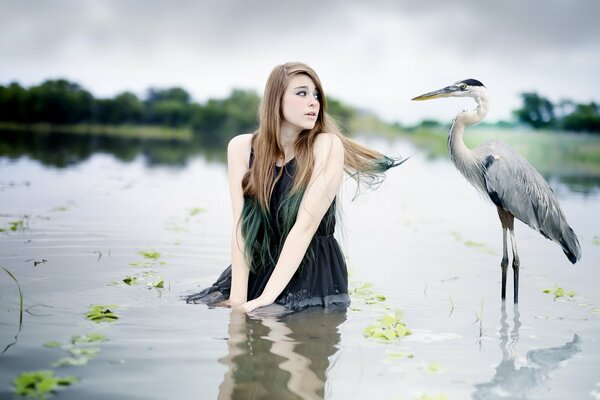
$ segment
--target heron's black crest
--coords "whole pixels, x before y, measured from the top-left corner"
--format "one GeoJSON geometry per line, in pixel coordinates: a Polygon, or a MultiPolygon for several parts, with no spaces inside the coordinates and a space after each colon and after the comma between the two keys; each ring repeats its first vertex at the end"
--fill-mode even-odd
{"type": "Polygon", "coordinates": [[[473,79],[467,79],[465,80],[464,80],[460,83],[464,83],[470,86],[481,86],[485,87],[480,81],[473,79]]]}

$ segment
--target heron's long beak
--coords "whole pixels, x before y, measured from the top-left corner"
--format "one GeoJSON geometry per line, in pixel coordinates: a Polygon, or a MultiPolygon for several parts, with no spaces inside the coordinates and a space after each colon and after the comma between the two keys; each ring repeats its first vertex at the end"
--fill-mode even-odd
{"type": "Polygon", "coordinates": [[[424,100],[428,100],[438,98],[450,97],[456,92],[460,90],[459,86],[453,85],[441,89],[427,93],[423,94],[413,98],[412,100],[418,100],[416,101],[424,100]]]}

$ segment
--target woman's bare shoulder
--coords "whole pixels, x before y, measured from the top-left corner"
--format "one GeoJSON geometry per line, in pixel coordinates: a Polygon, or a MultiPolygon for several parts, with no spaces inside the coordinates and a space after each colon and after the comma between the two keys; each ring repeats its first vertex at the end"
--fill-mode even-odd
{"type": "Polygon", "coordinates": [[[344,151],[344,147],[342,142],[340,138],[334,133],[323,132],[318,135],[315,140],[314,148],[314,152],[315,156],[324,155],[327,157],[332,155],[341,154],[343,155],[344,151]]]}
{"type": "Polygon", "coordinates": [[[235,160],[236,161],[248,163],[249,158],[251,150],[253,134],[243,134],[234,137],[230,141],[228,145],[228,159],[231,161],[235,160]]]}

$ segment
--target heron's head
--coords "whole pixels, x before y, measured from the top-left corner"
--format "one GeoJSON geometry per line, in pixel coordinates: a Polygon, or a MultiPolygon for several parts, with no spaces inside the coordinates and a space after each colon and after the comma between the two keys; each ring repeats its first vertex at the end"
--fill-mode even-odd
{"type": "Polygon", "coordinates": [[[412,100],[427,100],[448,97],[471,97],[476,98],[480,97],[486,90],[485,86],[480,81],[473,79],[468,79],[459,81],[451,85],[435,91],[429,92],[413,98],[412,100]]]}

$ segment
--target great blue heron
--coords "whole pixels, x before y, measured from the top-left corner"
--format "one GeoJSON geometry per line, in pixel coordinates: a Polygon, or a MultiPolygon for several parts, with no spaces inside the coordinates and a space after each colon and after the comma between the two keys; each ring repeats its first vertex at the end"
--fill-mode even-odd
{"type": "Polygon", "coordinates": [[[488,109],[487,89],[479,80],[467,79],[438,90],[415,97],[411,100],[426,100],[445,97],[472,97],[478,105],[475,110],[464,110],[457,114],[449,131],[448,142],[450,157],[456,167],[475,188],[496,205],[503,232],[503,255],[501,263],[502,277],[502,300],[506,298],[506,282],[508,262],[507,239],[507,230],[510,231],[513,257],[514,293],[514,303],[518,303],[519,261],[514,233],[514,221],[515,217],[546,237],[560,244],[565,254],[573,264],[581,258],[581,251],[577,237],[569,225],[551,188],[541,175],[519,154],[503,142],[495,140],[486,141],[474,150],[467,148],[463,140],[464,126],[476,124],[486,117],[488,109]]]}

